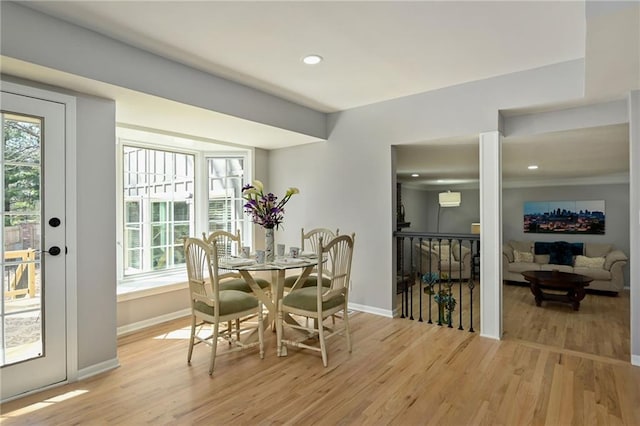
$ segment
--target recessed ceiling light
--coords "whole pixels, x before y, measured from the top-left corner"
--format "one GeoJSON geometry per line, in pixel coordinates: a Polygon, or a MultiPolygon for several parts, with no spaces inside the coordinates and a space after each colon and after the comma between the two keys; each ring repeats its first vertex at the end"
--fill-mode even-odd
{"type": "Polygon", "coordinates": [[[323,59],[321,56],[315,54],[304,56],[302,60],[305,64],[310,65],[315,65],[321,62],[323,59]]]}
{"type": "Polygon", "coordinates": [[[417,173],[413,173],[412,175],[411,173],[411,177],[417,177],[421,176],[417,173]]]}
{"type": "Polygon", "coordinates": [[[534,170],[538,169],[538,165],[529,165],[528,168],[530,170],[534,170]]]}

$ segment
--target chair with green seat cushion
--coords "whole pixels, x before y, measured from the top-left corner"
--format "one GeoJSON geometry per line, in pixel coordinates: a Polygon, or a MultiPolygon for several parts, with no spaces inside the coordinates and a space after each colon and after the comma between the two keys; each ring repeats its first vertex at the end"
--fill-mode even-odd
{"type": "MultiPolygon", "coordinates": [[[[318,263],[318,276],[329,277],[330,285],[326,287],[318,284],[317,277],[315,286],[299,288],[295,288],[280,300],[278,304],[277,331],[277,343],[280,353],[286,354],[287,345],[309,349],[321,352],[323,365],[328,366],[326,339],[344,332],[346,338],[348,352],[352,350],[348,313],[347,311],[350,282],[350,276],[355,234],[336,236],[325,246],[322,238],[319,239],[318,253],[321,259],[326,257],[327,261],[318,263]],[[289,314],[305,317],[314,321],[306,321],[304,325],[298,322],[284,321],[284,316],[289,314]],[[342,312],[342,321],[329,325],[324,321],[329,318],[334,318],[337,312],[342,312]],[[296,338],[285,336],[285,328],[304,332],[296,338]],[[310,337],[318,336],[319,346],[309,343],[310,337]]],[[[287,332],[293,334],[294,330],[287,332]]]]}
{"type": "MultiPolygon", "coordinates": [[[[229,257],[234,257],[239,256],[242,244],[239,229],[235,234],[222,230],[212,232],[208,237],[203,232],[203,240],[210,245],[216,247],[218,259],[229,257]]],[[[236,290],[251,293],[252,291],[249,285],[241,276],[237,271],[224,270],[220,270],[221,290],[236,290]]],[[[254,279],[261,289],[270,288],[270,282],[261,278],[254,279]]]]}
{"type": "MultiPolygon", "coordinates": [[[[257,308],[259,300],[244,292],[235,290],[224,290],[219,292],[220,306],[220,315],[224,316],[252,309],[257,308]]],[[[213,306],[201,301],[197,301],[195,308],[198,311],[211,316],[215,316],[215,311],[213,306]]]]}
{"type": "MultiPolygon", "coordinates": [[[[293,275],[285,277],[284,284],[284,289],[290,290],[293,286],[299,277],[299,275],[293,275]]],[[[302,288],[306,287],[315,286],[317,283],[317,275],[313,274],[313,275],[308,276],[303,284],[297,288],[302,288]]],[[[323,277],[322,282],[322,286],[326,287],[330,286],[331,280],[327,277],[323,277]]]]}
{"type": "Polygon", "coordinates": [[[221,290],[217,255],[215,248],[203,240],[195,238],[186,238],[184,246],[187,269],[192,318],[187,361],[190,365],[194,346],[200,343],[205,343],[211,347],[209,374],[213,373],[216,355],[218,339],[225,339],[230,345],[230,352],[252,347],[259,346],[260,357],[264,358],[263,313],[263,306],[259,299],[250,293],[236,290],[221,290]],[[258,329],[258,341],[250,343],[240,341],[241,332],[258,329]],[[211,335],[207,337],[200,337],[200,331],[205,325],[210,325],[212,329],[211,335]],[[257,323],[246,321],[257,317],[257,323]],[[226,328],[220,329],[220,325],[226,328]]]}
{"type": "MultiPolygon", "coordinates": [[[[317,253],[318,249],[318,243],[321,237],[326,245],[333,238],[339,234],[339,229],[336,229],[335,234],[332,230],[325,228],[316,228],[305,233],[304,228],[301,228],[301,252],[310,252],[317,253]]],[[[285,291],[289,291],[300,275],[293,275],[285,277],[284,286],[285,291]]],[[[314,286],[316,285],[316,279],[317,267],[302,285],[301,287],[314,286]]],[[[327,287],[329,285],[330,279],[323,279],[323,286],[327,287]]]]}
{"type": "MultiPolygon", "coordinates": [[[[290,307],[295,307],[303,310],[310,311],[316,310],[318,297],[317,296],[317,286],[306,287],[292,292],[285,296],[283,303],[290,307]]],[[[344,295],[341,294],[322,302],[322,310],[328,310],[344,304],[344,295]]]]}
{"type": "MultiPolygon", "coordinates": [[[[242,291],[246,293],[251,293],[252,291],[248,283],[242,278],[231,278],[220,282],[220,290],[233,290],[242,291]]],[[[270,283],[266,280],[261,278],[255,278],[254,280],[262,290],[263,289],[270,287],[270,283]]]]}

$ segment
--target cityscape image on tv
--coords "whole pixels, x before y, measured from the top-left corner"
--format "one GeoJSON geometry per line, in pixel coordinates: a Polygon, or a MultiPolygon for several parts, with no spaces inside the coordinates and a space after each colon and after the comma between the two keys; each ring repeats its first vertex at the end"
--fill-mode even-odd
{"type": "Polygon", "coordinates": [[[524,203],[524,233],[557,233],[580,234],[605,234],[605,216],[604,199],[595,201],[533,201],[524,203]]]}

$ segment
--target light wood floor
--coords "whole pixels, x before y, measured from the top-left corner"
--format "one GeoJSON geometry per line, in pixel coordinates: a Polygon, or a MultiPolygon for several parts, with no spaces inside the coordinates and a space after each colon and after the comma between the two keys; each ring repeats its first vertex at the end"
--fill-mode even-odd
{"type": "MultiPolygon", "coordinates": [[[[536,306],[529,287],[525,285],[503,285],[503,292],[503,339],[515,340],[594,355],[608,357],[630,362],[630,297],[629,290],[624,290],[616,297],[594,292],[588,293],[581,303],[579,311],[573,311],[570,304],[544,301],[541,307],[536,306]]],[[[453,327],[457,329],[460,323],[458,315],[462,312],[462,325],[465,330],[469,329],[468,287],[464,284],[462,310],[458,302],[452,321],[453,327]]],[[[476,332],[480,331],[479,287],[475,287],[473,298],[473,327],[476,332]]],[[[409,313],[416,322],[420,317],[418,284],[413,289],[413,311],[409,313]]],[[[427,294],[422,299],[422,317],[425,322],[429,320],[429,300],[427,294]]],[[[431,298],[431,317],[433,323],[437,323],[437,304],[431,298]]],[[[452,289],[453,294],[459,302],[459,283],[454,283],[452,289]]],[[[401,312],[401,302],[398,296],[398,312],[401,312]]]]}
{"type": "Polygon", "coordinates": [[[541,307],[535,306],[534,299],[528,286],[507,285],[503,286],[504,326],[504,339],[514,339],[589,354],[613,358],[630,362],[630,290],[624,290],[617,296],[609,296],[598,293],[588,293],[580,305],[580,311],[573,311],[570,305],[563,303],[543,302],[541,307]]]}
{"type": "MultiPolygon", "coordinates": [[[[8,424],[60,425],[65,424],[179,424],[246,425],[318,424],[323,425],[465,425],[470,424],[501,425],[544,425],[640,424],[640,368],[607,356],[585,355],[570,349],[547,347],[538,342],[510,339],[499,341],[481,338],[479,334],[402,319],[391,319],[363,313],[351,315],[354,347],[352,354],[346,352],[344,339],[338,336],[329,342],[329,368],[323,368],[319,354],[290,347],[287,358],[278,358],[275,353],[275,335],[267,333],[267,355],[261,361],[255,348],[239,353],[219,355],[213,378],[208,375],[208,347],[196,346],[191,366],[186,364],[188,320],[178,320],[121,338],[119,342],[120,368],[86,380],[46,391],[4,404],[0,422],[8,424]]],[[[535,315],[554,310],[538,307],[535,315]]]]}

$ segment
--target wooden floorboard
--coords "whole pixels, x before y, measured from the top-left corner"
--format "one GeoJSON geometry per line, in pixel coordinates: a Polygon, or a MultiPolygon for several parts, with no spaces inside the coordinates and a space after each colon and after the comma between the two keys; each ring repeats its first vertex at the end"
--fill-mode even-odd
{"type": "Polygon", "coordinates": [[[612,358],[630,363],[630,290],[623,290],[617,297],[595,292],[588,293],[580,305],[580,311],[573,311],[569,304],[543,301],[541,307],[536,307],[532,294],[527,286],[505,285],[503,289],[504,324],[504,333],[503,338],[519,340],[591,355],[612,358]]]}
{"type": "Polygon", "coordinates": [[[213,377],[208,376],[208,347],[196,346],[191,366],[186,363],[188,319],[172,321],[119,339],[119,368],[91,378],[5,403],[0,407],[2,424],[66,425],[71,424],[110,424],[313,425],[577,425],[640,424],[640,369],[621,359],[629,349],[620,349],[628,339],[628,332],[613,332],[597,320],[590,307],[606,310],[603,317],[619,318],[611,304],[628,302],[628,297],[586,300],[578,314],[561,305],[536,307],[527,288],[504,289],[506,340],[494,341],[469,332],[406,319],[393,319],[355,312],[351,315],[353,351],[350,355],[341,335],[329,342],[329,368],[323,368],[319,353],[289,347],[288,357],[276,357],[274,333],[268,332],[265,360],[260,359],[256,348],[227,355],[222,347],[213,377]],[[533,307],[506,306],[513,299],[533,307]],[[585,349],[604,353],[582,353],[585,349]]]}

